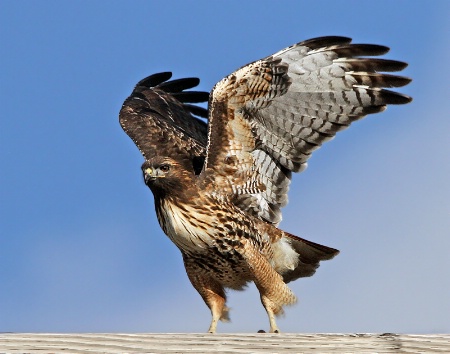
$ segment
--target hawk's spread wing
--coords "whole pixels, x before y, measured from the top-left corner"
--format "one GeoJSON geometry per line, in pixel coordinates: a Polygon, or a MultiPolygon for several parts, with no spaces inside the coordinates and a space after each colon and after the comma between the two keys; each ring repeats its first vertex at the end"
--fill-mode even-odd
{"type": "Polygon", "coordinates": [[[196,118],[192,114],[207,118],[207,109],[188,104],[208,101],[208,92],[190,91],[183,91],[198,85],[200,79],[190,78],[168,81],[172,77],[170,71],[150,76],[142,80],[137,84],[132,93],[125,101],[120,112],[119,118],[121,126],[134,142],[146,159],[156,156],[169,156],[183,165],[190,171],[193,167],[197,173],[201,170],[206,153],[207,133],[207,124],[196,118]]]}
{"type": "Polygon", "coordinates": [[[374,45],[350,44],[351,39],[343,37],[322,37],[298,43],[266,58],[244,66],[218,83],[211,93],[209,112],[209,137],[207,158],[204,173],[208,180],[212,180],[215,191],[229,195],[240,208],[266,221],[277,224],[281,221],[280,208],[286,204],[291,171],[298,172],[304,169],[311,154],[324,142],[333,138],[336,133],[348,127],[353,122],[369,114],[383,111],[387,104],[402,104],[411,101],[410,97],[382,88],[403,86],[410,82],[408,78],[379,72],[400,71],[408,64],[396,61],[371,58],[388,52],[388,47],[374,45]]]}

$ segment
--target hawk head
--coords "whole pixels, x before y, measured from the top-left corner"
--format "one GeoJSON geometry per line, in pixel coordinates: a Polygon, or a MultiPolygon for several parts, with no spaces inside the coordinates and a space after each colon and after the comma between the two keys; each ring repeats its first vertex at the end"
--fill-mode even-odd
{"type": "Polygon", "coordinates": [[[168,157],[157,156],[145,161],[141,167],[145,183],[152,191],[156,195],[161,196],[169,194],[178,193],[184,190],[184,186],[192,182],[192,174],[176,161],[168,157]]]}

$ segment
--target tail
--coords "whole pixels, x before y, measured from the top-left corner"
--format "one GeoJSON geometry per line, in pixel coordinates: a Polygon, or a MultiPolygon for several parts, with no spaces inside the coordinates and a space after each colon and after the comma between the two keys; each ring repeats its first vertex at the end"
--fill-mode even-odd
{"type": "Polygon", "coordinates": [[[301,277],[308,277],[313,275],[319,266],[319,262],[325,260],[330,260],[340,252],[335,249],[312,242],[293,235],[287,232],[283,231],[283,236],[282,240],[287,242],[298,255],[298,263],[294,269],[287,269],[281,274],[285,283],[295,280],[301,277]]]}

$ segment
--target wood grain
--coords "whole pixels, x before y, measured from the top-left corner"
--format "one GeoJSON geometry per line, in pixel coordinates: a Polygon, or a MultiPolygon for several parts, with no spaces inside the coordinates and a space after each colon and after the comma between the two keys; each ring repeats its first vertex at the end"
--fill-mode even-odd
{"type": "Polygon", "coordinates": [[[384,334],[296,334],[292,333],[272,334],[263,333],[259,334],[192,334],[188,333],[172,334],[168,333],[162,334],[151,333],[147,334],[54,334],[0,333],[0,353],[129,353],[207,353],[211,352],[222,353],[450,353],[450,334],[418,335],[401,335],[388,333],[384,334]]]}

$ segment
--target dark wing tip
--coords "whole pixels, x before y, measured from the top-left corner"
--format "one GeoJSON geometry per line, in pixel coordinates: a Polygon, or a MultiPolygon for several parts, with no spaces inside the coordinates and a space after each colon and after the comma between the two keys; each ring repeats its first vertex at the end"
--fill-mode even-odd
{"type": "Polygon", "coordinates": [[[208,110],[202,107],[197,106],[188,104],[184,104],[183,106],[193,114],[193,115],[204,118],[208,119],[208,110]]]}
{"type": "Polygon", "coordinates": [[[383,98],[385,102],[385,104],[406,104],[412,101],[414,99],[413,98],[407,95],[393,91],[382,89],[380,93],[383,98]]]}
{"type": "Polygon", "coordinates": [[[192,88],[196,86],[200,83],[200,79],[195,77],[189,78],[185,78],[168,81],[172,76],[172,72],[162,72],[153,74],[141,80],[136,84],[135,88],[152,88],[157,87],[163,90],[168,93],[178,93],[184,90],[192,88]]]}
{"type": "Polygon", "coordinates": [[[185,78],[173,80],[161,83],[157,86],[166,92],[170,93],[174,93],[181,92],[181,91],[195,87],[200,83],[200,79],[198,78],[193,77],[191,78],[185,78]]]}
{"type": "Polygon", "coordinates": [[[301,46],[306,46],[312,50],[317,49],[324,49],[331,46],[338,46],[338,48],[332,49],[342,56],[350,56],[354,57],[356,56],[367,55],[374,56],[386,54],[390,49],[389,47],[381,45],[369,44],[351,44],[352,38],[343,36],[325,36],[321,37],[314,38],[300,42],[296,45],[301,46]]]}
{"type": "Polygon", "coordinates": [[[179,92],[171,94],[175,97],[175,98],[181,102],[186,103],[194,103],[207,102],[209,99],[209,93],[204,91],[182,91],[184,92],[179,92]]]}
{"type": "Polygon", "coordinates": [[[401,71],[409,65],[405,62],[394,60],[378,58],[360,58],[362,57],[354,58],[347,58],[343,57],[333,60],[337,63],[342,63],[347,66],[350,70],[354,71],[371,72],[392,72],[401,71]]]}
{"type": "Polygon", "coordinates": [[[404,86],[410,83],[412,80],[411,78],[402,76],[395,76],[393,75],[395,83],[392,87],[399,87],[404,86]]]}
{"type": "Polygon", "coordinates": [[[340,45],[349,44],[352,40],[351,38],[343,36],[321,36],[323,37],[318,37],[303,41],[298,43],[297,45],[301,46],[305,46],[311,49],[323,48],[324,47],[336,45],[340,45]]]}
{"type": "Polygon", "coordinates": [[[149,88],[157,86],[164,82],[169,80],[172,76],[172,72],[162,72],[160,73],[156,73],[149,76],[139,81],[136,85],[136,87],[144,87],[149,88]]]}
{"type": "Polygon", "coordinates": [[[402,61],[392,60],[384,60],[392,65],[391,66],[390,70],[389,69],[385,69],[385,71],[402,71],[404,69],[410,64],[407,63],[402,61]]]}
{"type": "Polygon", "coordinates": [[[400,87],[404,86],[408,84],[412,81],[410,78],[402,76],[382,73],[366,72],[353,72],[352,77],[356,80],[357,84],[361,85],[365,85],[372,88],[379,87],[385,87],[387,88],[392,87],[400,87]]]}
{"type": "Polygon", "coordinates": [[[371,55],[375,56],[379,55],[383,55],[389,52],[390,48],[386,46],[382,45],[374,44],[356,44],[353,46],[356,46],[366,53],[368,53],[363,55],[371,55]]]}
{"type": "MultiPolygon", "coordinates": [[[[338,57],[348,57],[352,58],[366,56],[378,56],[386,54],[390,49],[386,46],[374,44],[344,44],[331,49],[338,57]]],[[[325,51],[329,48],[324,48],[325,51]]]]}

